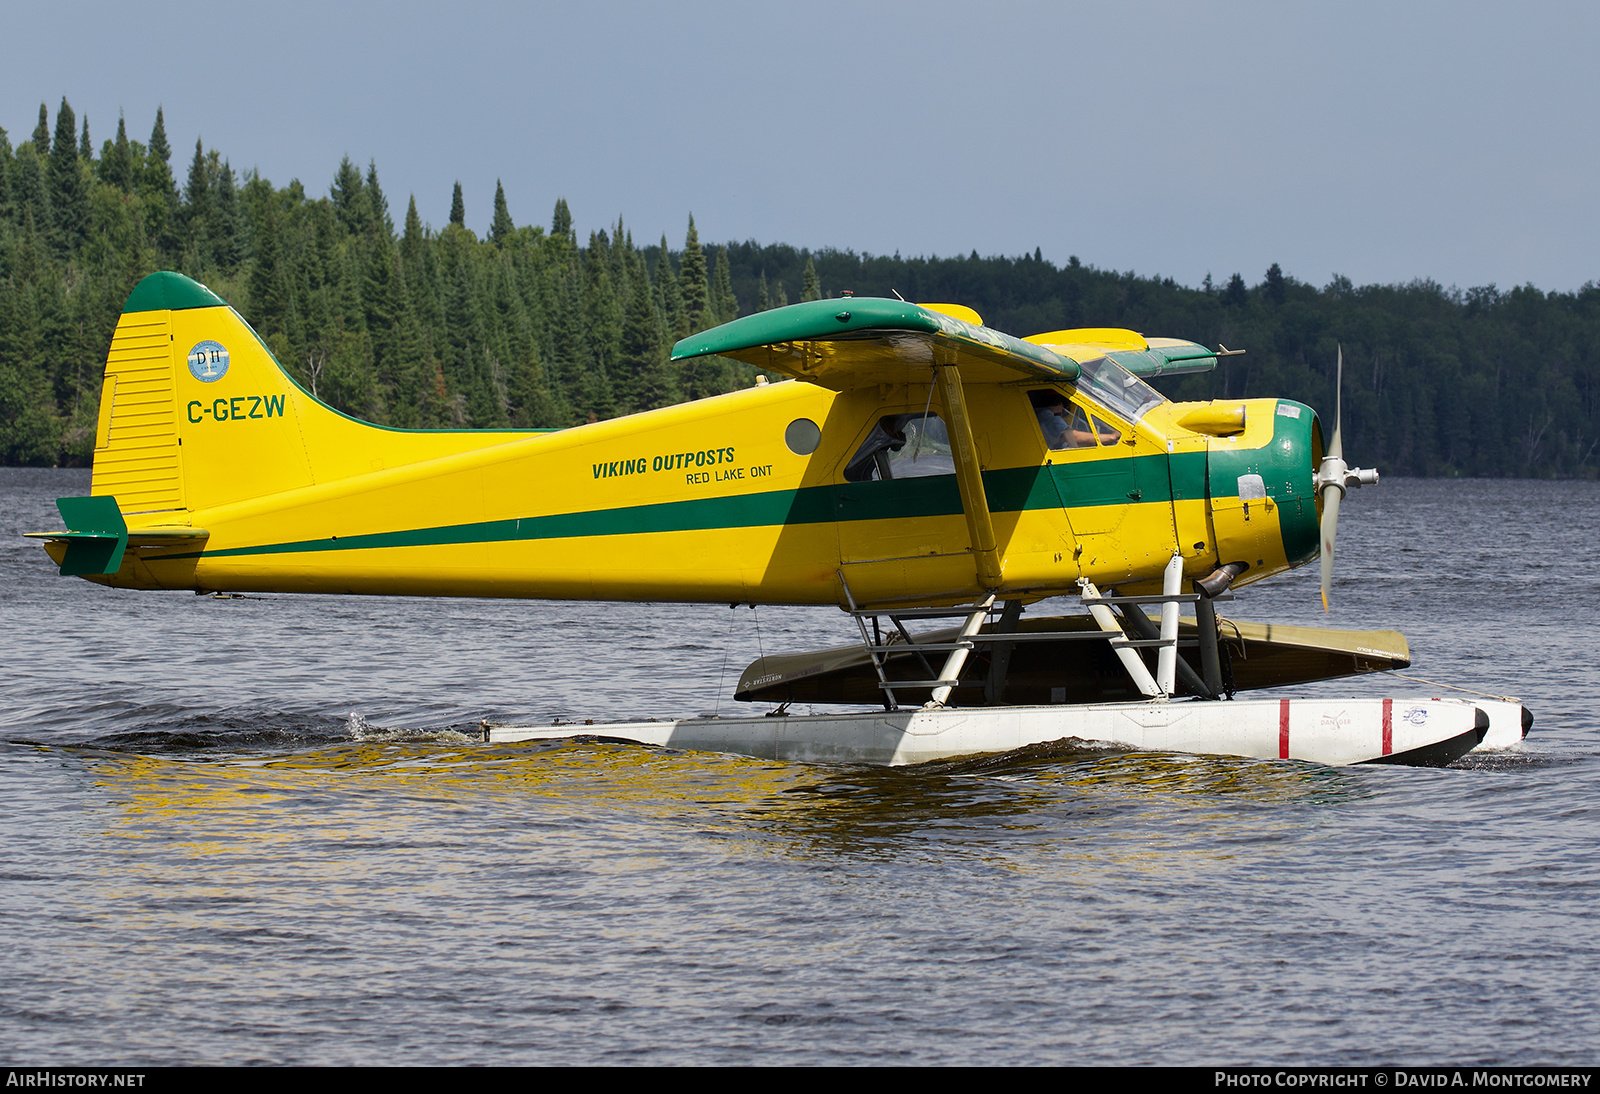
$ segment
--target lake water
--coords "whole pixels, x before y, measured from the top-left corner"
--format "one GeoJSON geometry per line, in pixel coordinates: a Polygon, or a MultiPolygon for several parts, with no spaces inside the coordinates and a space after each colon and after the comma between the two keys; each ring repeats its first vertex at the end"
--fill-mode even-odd
{"type": "MultiPolygon", "coordinates": [[[[740,669],[760,651],[845,642],[854,630],[837,610],[268,596],[231,600],[109,590],[63,577],[22,531],[58,527],[54,497],[88,492],[86,471],[0,470],[0,907],[5,937],[0,1056],[22,1064],[419,1064],[488,1063],[1593,1064],[1600,1039],[1600,483],[1393,481],[1353,494],[1344,506],[1332,625],[1396,628],[1411,639],[1415,676],[1525,699],[1538,719],[1522,747],[1442,769],[1360,768],[1118,752],[1038,752],[905,769],[809,766],[591,742],[493,746],[476,742],[478,720],[625,719],[746,710],[730,698],[740,669]]],[[[1322,622],[1314,567],[1241,591],[1228,614],[1286,622],[1322,622]]],[[[1455,694],[1418,682],[1372,676],[1291,694],[1455,694]]]]}

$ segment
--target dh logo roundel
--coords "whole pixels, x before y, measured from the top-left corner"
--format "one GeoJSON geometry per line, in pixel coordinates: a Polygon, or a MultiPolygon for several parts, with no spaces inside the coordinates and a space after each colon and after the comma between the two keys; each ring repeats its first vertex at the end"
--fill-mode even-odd
{"type": "Polygon", "coordinates": [[[208,383],[221,379],[227,372],[229,365],[229,351],[217,341],[206,340],[198,343],[189,351],[187,361],[190,372],[199,381],[208,383]]]}

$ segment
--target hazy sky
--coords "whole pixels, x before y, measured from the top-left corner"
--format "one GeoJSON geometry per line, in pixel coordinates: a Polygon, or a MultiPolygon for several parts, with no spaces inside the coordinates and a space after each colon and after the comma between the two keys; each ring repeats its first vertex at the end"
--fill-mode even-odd
{"type": "Polygon", "coordinates": [[[444,224],[455,179],[465,190],[468,227],[486,229],[496,178],[503,180],[514,220],[547,224],[556,198],[567,197],[582,235],[623,215],[639,244],[667,235],[679,247],[691,210],[704,240],[744,239],[907,255],[1030,252],[1195,283],[1239,271],[1253,284],[1271,262],[1318,286],[1339,272],[1362,284],[1430,277],[1447,285],[1520,284],[1569,290],[1600,275],[1600,3],[1375,3],[761,3],[351,4],[290,0],[242,5],[61,3],[9,5],[0,88],[0,119],[14,145],[31,134],[41,99],[52,112],[65,94],[99,146],[123,111],[132,136],[145,140],[161,103],[181,184],[198,135],[238,167],[325,194],[341,156],[375,162],[398,221],[412,192],[425,222],[444,224]]]}

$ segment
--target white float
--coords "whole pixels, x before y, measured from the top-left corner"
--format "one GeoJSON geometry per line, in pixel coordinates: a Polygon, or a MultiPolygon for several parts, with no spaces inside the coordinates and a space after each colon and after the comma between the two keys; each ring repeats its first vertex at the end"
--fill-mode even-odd
{"type": "Polygon", "coordinates": [[[1380,762],[1440,767],[1484,743],[1492,728],[1505,745],[1521,739],[1523,724],[1521,705],[1438,698],[1383,699],[1257,699],[1226,701],[1160,701],[1079,705],[940,708],[830,714],[709,718],[605,724],[518,726],[483,723],[483,739],[494,743],[593,737],[687,750],[721,752],[782,761],[906,765],[1069,740],[1133,749],[1303,761],[1333,766],[1380,762]]]}

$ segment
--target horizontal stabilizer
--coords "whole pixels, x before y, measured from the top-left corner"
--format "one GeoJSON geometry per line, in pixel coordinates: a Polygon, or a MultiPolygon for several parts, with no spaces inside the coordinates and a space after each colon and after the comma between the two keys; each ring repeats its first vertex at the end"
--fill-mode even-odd
{"type": "Polygon", "coordinates": [[[160,527],[129,530],[114,496],[102,496],[58,498],[57,507],[69,529],[62,531],[25,533],[25,537],[66,544],[59,571],[62,576],[106,575],[118,573],[127,548],[176,546],[208,539],[206,530],[187,527],[160,527]]]}
{"type": "Polygon", "coordinates": [[[119,570],[128,541],[128,531],[115,498],[110,496],[57,498],[57,507],[69,530],[55,533],[27,533],[30,537],[66,542],[66,549],[59,571],[62,576],[114,574],[119,570]]]}

